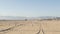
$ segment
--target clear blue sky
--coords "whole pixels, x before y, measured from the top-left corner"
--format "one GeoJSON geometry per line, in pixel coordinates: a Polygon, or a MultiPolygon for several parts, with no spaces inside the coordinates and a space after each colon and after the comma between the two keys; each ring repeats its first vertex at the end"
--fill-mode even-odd
{"type": "Polygon", "coordinates": [[[0,16],[24,16],[33,17],[46,16],[60,16],[60,0],[0,0],[0,16]]]}

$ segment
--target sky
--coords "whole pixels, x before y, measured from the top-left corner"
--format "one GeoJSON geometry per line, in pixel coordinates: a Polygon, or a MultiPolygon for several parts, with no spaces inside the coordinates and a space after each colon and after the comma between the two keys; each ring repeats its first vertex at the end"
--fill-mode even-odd
{"type": "Polygon", "coordinates": [[[47,16],[60,16],[60,0],[0,0],[0,16],[19,16],[30,17],[34,17],[47,16]]]}

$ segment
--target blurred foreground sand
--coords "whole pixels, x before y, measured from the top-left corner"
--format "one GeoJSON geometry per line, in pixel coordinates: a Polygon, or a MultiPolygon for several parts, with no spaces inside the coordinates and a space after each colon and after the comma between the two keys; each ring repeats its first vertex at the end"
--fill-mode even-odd
{"type": "Polygon", "coordinates": [[[7,20],[8,21],[2,21],[1,19],[0,24],[0,34],[60,34],[60,20],[58,21],[59,20],[54,20],[48,21],[50,20],[42,21],[17,21],[19,20],[13,21],[15,20],[11,21],[7,20]]]}

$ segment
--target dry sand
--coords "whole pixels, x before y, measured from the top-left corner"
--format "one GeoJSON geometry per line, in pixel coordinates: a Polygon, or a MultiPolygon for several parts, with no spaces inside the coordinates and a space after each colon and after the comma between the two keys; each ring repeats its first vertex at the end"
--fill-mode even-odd
{"type": "Polygon", "coordinates": [[[15,20],[17,21],[12,21],[6,20],[8,21],[2,21],[1,19],[0,24],[0,34],[60,34],[60,20],[56,20],[48,21],[50,20],[42,21],[36,21],[38,20],[34,21],[21,21],[15,20]]]}

